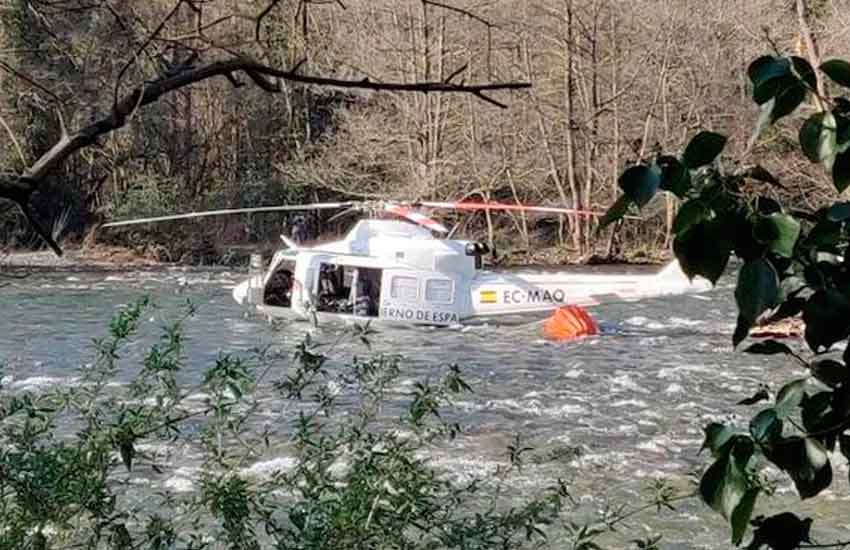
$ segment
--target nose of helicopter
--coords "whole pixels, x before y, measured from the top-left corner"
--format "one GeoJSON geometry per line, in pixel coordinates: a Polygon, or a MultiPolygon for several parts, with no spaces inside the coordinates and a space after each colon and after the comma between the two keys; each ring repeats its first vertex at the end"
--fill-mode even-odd
{"type": "Polygon", "coordinates": [[[263,280],[262,274],[257,276],[251,277],[236,285],[232,290],[232,295],[234,300],[241,305],[262,304],[263,280]]]}
{"type": "Polygon", "coordinates": [[[234,300],[240,305],[244,305],[247,299],[249,285],[250,281],[246,280],[241,283],[237,284],[232,290],[232,295],[234,300]]]}

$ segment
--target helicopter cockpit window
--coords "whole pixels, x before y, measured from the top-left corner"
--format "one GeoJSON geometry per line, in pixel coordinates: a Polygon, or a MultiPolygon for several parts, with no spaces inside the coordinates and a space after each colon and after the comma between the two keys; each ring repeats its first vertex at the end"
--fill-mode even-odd
{"type": "Polygon", "coordinates": [[[381,279],[382,273],[380,269],[366,268],[351,266],[343,266],[328,263],[320,265],[317,294],[317,311],[343,314],[352,314],[365,317],[377,316],[380,297],[381,279]]]}
{"type": "Polygon", "coordinates": [[[286,307],[291,307],[292,299],[292,292],[294,277],[295,261],[284,260],[278,264],[265,287],[264,294],[264,303],[269,306],[286,307]]]}

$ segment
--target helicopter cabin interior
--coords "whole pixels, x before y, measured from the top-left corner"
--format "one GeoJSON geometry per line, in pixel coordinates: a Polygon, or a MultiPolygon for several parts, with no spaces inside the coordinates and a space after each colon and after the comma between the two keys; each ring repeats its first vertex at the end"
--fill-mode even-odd
{"type": "Polygon", "coordinates": [[[268,306],[283,307],[290,308],[292,305],[292,295],[294,283],[295,262],[294,258],[290,259],[286,258],[277,263],[273,272],[270,276],[264,287],[263,296],[263,303],[268,306]]]}
{"type": "Polygon", "coordinates": [[[341,314],[348,314],[360,317],[378,317],[381,289],[382,269],[353,265],[346,265],[329,262],[321,262],[319,268],[315,291],[317,311],[341,314]]]}

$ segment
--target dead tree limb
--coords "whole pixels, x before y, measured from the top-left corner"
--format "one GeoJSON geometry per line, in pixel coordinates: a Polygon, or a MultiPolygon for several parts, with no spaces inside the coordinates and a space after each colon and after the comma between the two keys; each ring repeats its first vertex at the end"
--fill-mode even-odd
{"type": "Polygon", "coordinates": [[[68,132],[62,123],[62,133],[58,141],[32,164],[19,173],[11,172],[0,172],[0,198],[15,201],[34,229],[56,254],[61,255],[61,249],[49,233],[34,216],[29,204],[30,197],[40,186],[51,172],[60,166],[73,154],[96,143],[99,138],[125,126],[139,109],[156,101],[171,92],[214,77],[223,77],[237,83],[236,73],[243,73],[257,86],[269,93],[282,92],[281,80],[325,87],[379,91],[434,93],[467,93],[502,108],[507,106],[487,96],[488,92],[530,88],[530,83],[522,82],[462,84],[440,81],[430,81],[411,83],[373,81],[368,78],[360,80],[343,80],[299,73],[300,63],[287,70],[278,69],[243,57],[214,62],[173,75],[169,75],[141,84],[115,101],[109,114],[74,132],[68,132]]]}
{"type": "MultiPolygon", "coordinates": [[[[807,6],[805,0],[796,0],[795,4],[798,19],[798,23],[801,39],[805,46],[805,52],[812,67],[818,68],[821,62],[819,50],[809,22],[809,11],[807,6]]],[[[820,111],[825,111],[824,98],[826,97],[824,83],[817,70],[813,72],[816,83],[815,104],[820,111]]]]}

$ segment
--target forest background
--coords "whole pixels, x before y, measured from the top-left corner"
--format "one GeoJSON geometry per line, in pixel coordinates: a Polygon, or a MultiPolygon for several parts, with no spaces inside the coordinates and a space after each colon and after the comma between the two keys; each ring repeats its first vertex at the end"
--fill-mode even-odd
{"type": "MultiPolygon", "coordinates": [[[[269,1],[237,0],[203,2],[203,22],[193,4],[169,0],[77,2],[73,1],[2,0],[0,8],[0,166],[20,169],[53,146],[64,126],[77,128],[103,116],[122,81],[146,82],[247,48],[267,64],[336,78],[396,81],[532,82],[531,89],[494,93],[504,110],[471,94],[377,93],[284,82],[282,93],[268,94],[258,87],[217,77],[181,89],[138,111],[125,128],[107,135],[54,170],[30,201],[41,222],[61,241],[79,244],[121,244],[156,260],[222,261],[239,245],[273,244],[287,220],[280,213],[170,223],[122,231],[92,231],[101,221],[196,210],[347,199],[444,200],[473,199],[553,205],[601,211],[617,199],[619,176],[625,167],[658,151],[677,151],[701,128],[730,135],[727,151],[734,159],[750,152],[787,186],[770,191],[789,203],[814,209],[835,195],[828,175],[793,152],[798,124],[781,122],[748,151],[748,142],[758,111],[751,101],[746,66],[766,52],[807,55],[792,0],[509,0],[436,2],[417,0],[269,1]],[[259,25],[256,15],[271,5],[275,6],[259,25]]],[[[578,216],[464,215],[458,218],[464,235],[478,237],[521,261],[654,258],[669,251],[677,199],[661,195],[640,212],[645,221],[625,221],[599,235],[595,218],[578,216]]],[[[808,3],[808,24],[825,59],[850,55],[850,0],[813,0],[808,3]]],[[[9,249],[44,246],[13,202],[0,202],[0,245],[9,249]]],[[[343,230],[350,217],[332,224],[310,216],[314,233],[343,230]]]]}

